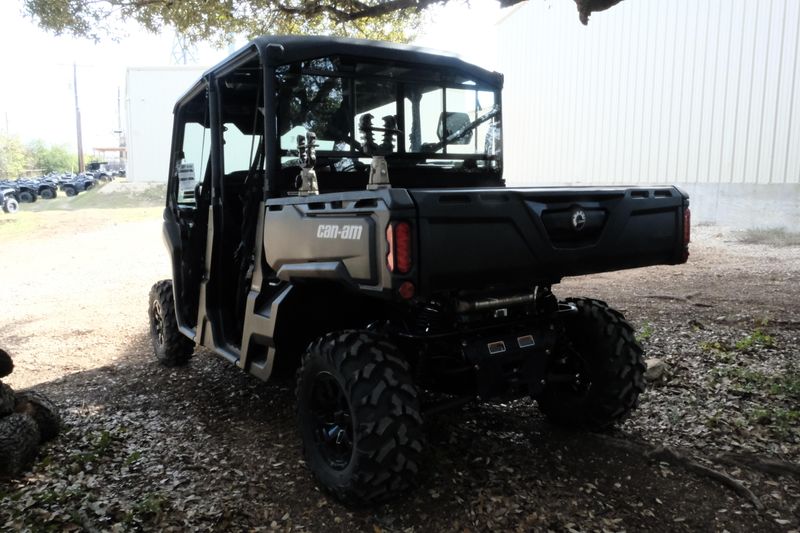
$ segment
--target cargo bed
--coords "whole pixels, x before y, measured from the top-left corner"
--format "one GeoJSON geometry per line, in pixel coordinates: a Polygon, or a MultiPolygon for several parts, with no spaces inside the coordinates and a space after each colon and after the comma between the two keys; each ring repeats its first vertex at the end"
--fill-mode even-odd
{"type": "Polygon", "coordinates": [[[688,214],[688,196],[676,187],[639,187],[573,188],[542,188],[450,190],[409,189],[417,209],[419,274],[420,288],[425,292],[454,289],[479,288],[496,285],[541,284],[557,283],[562,277],[611,271],[660,264],[677,264],[685,261],[687,255],[684,231],[685,218],[688,214]]]}

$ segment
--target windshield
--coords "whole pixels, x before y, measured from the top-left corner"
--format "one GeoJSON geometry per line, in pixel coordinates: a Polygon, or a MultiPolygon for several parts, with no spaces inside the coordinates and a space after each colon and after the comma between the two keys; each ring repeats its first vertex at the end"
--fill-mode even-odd
{"type": "Polygon", "coordinates": [[[446,170],[489,172],[500,169],[500,110],[495,88],[483,86],[455,72],[450,73],[418,65],[411,67],[390,63],[372,63],[344,58],[324,58],[278,67],[278,123],[283,167],[296,165],[298,137],[310,131],[316,133],[320,163],[318,170],[324,171],[327,163],[332,171],[355,171],[369,165],[371,155],[385,155],[393,168],[426,166],[446,170]]]}

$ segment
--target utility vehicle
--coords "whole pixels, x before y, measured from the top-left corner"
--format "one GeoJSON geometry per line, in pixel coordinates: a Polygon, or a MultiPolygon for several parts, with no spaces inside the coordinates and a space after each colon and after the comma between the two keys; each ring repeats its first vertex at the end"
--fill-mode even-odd
{"type": "Polygon", "coordinates": [[[114,178],[113,173],[107,168],[108,162],[95,162],[91,162],[86,165],[86,173],[92,175],[95,179],[99,181],[104,182],[112,181],[114,178]]]}
{"type": "Polygon", "coordinates": [[[82,192],[88,191],[98,184],[98,180],[94,178],[91,174],[78,174],[76,175],[71,175],[61,178],[59,182],[60,189],[69,197],[75,196],[82,192]]]}
{"type": "Polygon", "coordinates": [[[603,430],[628,415],[644,388],[642,350],[624,317],[601,301],[584,298],[557,299],[553,289],[561,278],[651,265],[684,263],[688,258],[689,212],[687,195],[673,186],[507,188],[502,174],[502,76],[445,54],[392,44],[331,38],[266,36],[258,39],[207,72],[176,104],[163,234],[172,264],[172,279],[156,283],[150,293],[149,312],[154,353],[166,365],[185,365],[199,344],[262,380],[295,375],[298,426],[306,463],[321,486],[346,503],[367,504],[386,500],[414,485],[423,451],[425,415],[479,399],[530,397],[553,423],[603,430]]]}

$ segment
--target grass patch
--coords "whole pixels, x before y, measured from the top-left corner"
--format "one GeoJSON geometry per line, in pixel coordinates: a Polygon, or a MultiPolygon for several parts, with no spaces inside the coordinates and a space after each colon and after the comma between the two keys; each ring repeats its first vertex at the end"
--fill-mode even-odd
{"type": "Polygon", "coordinates": [[[719,340],[701,341],[698,346],[701,351],[714,357],[724,362],[730,362],[736,353],[745,353],[752,352],[760,348],[773,348],[776,346],[774,337],[764,332],[760,327],[766,327],[768,324],[767,318],[755,321],[758,326],[753,331],[737,341],[733,345],[719,340]]]}
{"type": "Polygon", "coordinates": [[[741,242],[748,244],[762,244],[774,246],[800,246],[800,232],[793,232],[782,228],[762,228],[750,229],[739,233],[737,238],[741,242]]]}
{"type": "Polygon", "coordinates": [[[748,419],[750,423],[769,427],[779,435],[783,437],[789,436],[792,430],[800,426],[800,410],[792,409],[781,407],[776,407],[770,409],[760,408],[754,409],[748,412],[748,419]]]}
{"type": "Polygon", "coordinates": [[[717,378],[728,378],[736,388],[745,392],[753,392],[800,401],[800,374],[792,372],[783,374],[769,374],[759,371],[737,366],[725,366],[714,369],[714,373],[717,378]]]}
{"type": "Polygon", "coordinates": [[[729,347],[725,343],[718,341],[701,341],[699,345],[700,350],[706,353],[717,354],[723,354],[727,353],[731,351],[729,347]]]}
{"type": "Polygon", "coordinates": [[[112,183],[102,185],[73,197],[66,197],[61,191],[58,197],[52,200],[39,200],[33,203],[22,204],[19,212],[13,215],[0,213],[0,239],[39,238],[50,238],[56,235],[78,233],[113,224],[160,218],[165,204],[166,184],[152,183],[112,183]]]}
{"type": "Polygon", "coordinates": [[[100,462],[105,459],[114,455],[113,445],[115,441],[120,440],[108,431],[103,431],[92,435],[89,449],[72,454],[69,459],[71,463],[75,464],[84,469],[86,465],[100,462]]]}
{"type": "Polygon", "coordinates": [[[169,507],[169,500],[163,493],[148,493],[135,502],[132,508],[126,513],[122,519],[122,523],[126,526],[130,527],[135,525],[135,523],[143,523],[147,522],[158,521],[160,517],[169,507]]]}
{"type": "Polygon", "coordinates": [[[647,321],[640,329],[638,333],[635,336],[636,340],[641,343],[649,340],[652,336],[654,331],[652,325],[647,321]]]}
{"type": "Polygon", "coordinates": [[[148,220],[160,220],[164,207],[154,207],[123,208],[113,209],[86,209],[78,211],[63,211],[59,210],[35,212],[20,212],[13,216],[0,217],[0,240],[31,239],[50,239],[57,236],[77,234],[110,225],[148,220]]]}
{"type": "Polygon", "coordinates": [[[163,495],[159,493],[151,493],[146,495],[137,502],[134,507],[135,511],[141,514],[158,514],[164,510],[169,500],[163,495]]]}
{"type": "Polygon", "coordinates": [[[137,461],[142,457],[142,453],[139,451],[135,451],[129,455],[126,459],[123,464],[126,466],[129,466],[137,461]]]}
{"type": "Polygon", "coordinates": [[[20,212],[36,212],[58,210],[101,209],[109,209],[164,206],[166,196],[166,184],[156,183],[133,183],[113,182],[100,185],[88,191],[80,193],[76,196],[68,197],[61,191],[55,199],[49,200],[39,200],[33,203],[21,204],[20,212]]]}
{"type": "Polygon", "coordinates": [[[736,349],[740,351],[749,351],[757,347],[762,347],[771,348],[775,346],[774,337],[764,333],[759,327],[753,332],[737,342],[735,345],[736,349]]]}

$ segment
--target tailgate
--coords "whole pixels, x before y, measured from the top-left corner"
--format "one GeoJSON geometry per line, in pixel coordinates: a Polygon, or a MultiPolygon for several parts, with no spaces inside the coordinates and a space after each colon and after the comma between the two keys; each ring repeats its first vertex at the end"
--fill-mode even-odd
{"type": "Polygon", "coordinates": [[[688,196],[675,187],[615,188],[557,188],[409,190],[417,206],[419,235],[419,276],[423,291],[476,288],[500,285],[514,286],[555,283],[564,277],[660,264],[677,264],[685,261],[684,210],[688,210],[688,196]]]}

